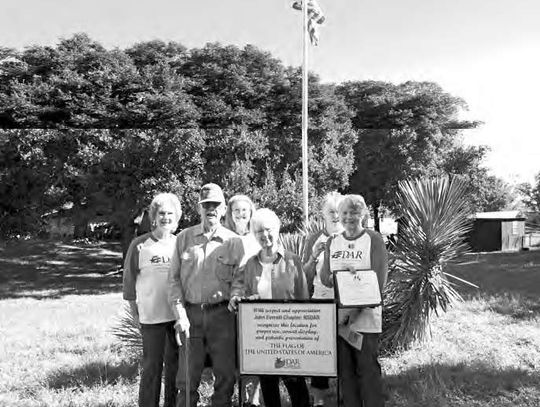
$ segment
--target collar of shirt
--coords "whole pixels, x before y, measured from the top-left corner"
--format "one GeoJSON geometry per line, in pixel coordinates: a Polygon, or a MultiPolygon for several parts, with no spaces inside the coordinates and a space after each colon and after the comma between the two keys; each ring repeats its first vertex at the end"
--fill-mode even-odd
{"type": "MultiPolygon", "coordinates": [[[[284,258],[285,252],[285,250],[282,245],[279,245],[277,251],[278,256],[276,258],[273,262],[274,265],[280,261],[280,258],[284,258]]],[[[263,264],[261,260],[261,259],[260,255],[262,251],[258,251],[260,252],[257,255],[257,257],[261,265],[263,264]]]]}
{"type": "Polygon", "coordinates": [[[199,236],[203,235],[207,237],[210,236],[208,240],[217,240],[221,242],[222,243],[226,240],[228,231],[225,227],[221,225],[217,226],[217,227],[213,233],[205,232],[202,224],[198,224],[194,230],[194,236],[199,236]]]}

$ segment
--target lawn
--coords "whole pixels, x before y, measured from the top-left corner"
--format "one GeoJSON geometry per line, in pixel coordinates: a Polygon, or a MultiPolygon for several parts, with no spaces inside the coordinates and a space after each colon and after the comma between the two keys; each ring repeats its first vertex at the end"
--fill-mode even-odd
{"type": "MultiPolygon", "coordinates": [[[[0,245],[0,406],[19,407],[48,406],[52,407],[77,406],[136,406],[138,371],[137,358],[114,339],[110,330],[122,306],[120,276],[114,273],[120,261],[118,246],[111,244],[72,243],[29,241],[16,244],[0,245]]],[[[478,285],[479,289],[463,287],[464,302],[445,314],[433,319],[431,339],[397,355],[383,358],[382,363],[386,381],[389,407],[406,406],[462,406],[485,407],[514,406],[537,407],[540,403],[540,251],[467,255],[447,270],[478,285]]]]}

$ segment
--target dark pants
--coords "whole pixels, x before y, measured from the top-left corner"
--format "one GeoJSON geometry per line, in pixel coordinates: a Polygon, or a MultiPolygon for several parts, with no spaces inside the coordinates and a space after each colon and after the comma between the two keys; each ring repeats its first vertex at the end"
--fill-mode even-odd
{"type": "Polygon", "coordinates": [[[179,390],[178,401],[178,407],[186,407],[186,372],[188,372],[190,380],[190,407],[196,407],[199,397],[198,391],[205,360],[207,355],[211,357],[213,373],[215,378],[212,402],[212,407],[230,407],[236,376],[236,346],[235,315],[228,310],[226,302],[218,305],[203,308],[199,305],[186,305],[186,311],[190,322],[189,355],[189,366],[186,366],[185,349],[184,344],[179,353],[179,366],[176,383],[179,390]]]}
{"type": "Polygon", "coordinates": [[[384,406],[384,397],[382,387],[382,383],[381,368],[378,359],[378,334],[364,334],[362,348],[360,351],[349,344],[342,338],[338,336],[338,356],[339,368],[338,375],[343,401],[344,407],[380,407],[384,406]]]}
{"type": "MultiPolygon", "coordinates": [[[[293,376],[281,376],[281,378],[289,394],[292,407],[309,407],[310,401],[308,389],[305,381],[303,377],[293,376]]],[[[279,382],[280,376],[261,375],[260,378],[261,389],[263,396],[265,407],[281,407],[281,399],[279,389],[279,382]]]]}
{"type": "Polygon", "coordinates": [[[143,348],[142,370],[139,391],[139,407],[158,407],[159,403],[163,366],[165,363],[164,396],[165,394],[164,407],[174,407],[176,403],[176,397],[177,393],[175,381],[178,365],[178,348],[175,339],[174,321],[170,322],[155,324],[141,324],[141,328],[143,348]]]}

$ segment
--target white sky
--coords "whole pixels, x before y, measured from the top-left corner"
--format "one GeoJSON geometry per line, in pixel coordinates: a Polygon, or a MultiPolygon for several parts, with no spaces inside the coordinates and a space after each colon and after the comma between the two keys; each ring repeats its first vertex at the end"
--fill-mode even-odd
{"type": "MultiPolygon", "coordinates": [[[[321,44],[310,53],[310,69],[319,74],[324,81],[371,79],[399,82],[409,80],[435,80],[446,90],[467,100],[470,109],[466,117],[485,122],[482,128],[466,132],[465,142],[492,147],[486,164],[497,175],[511,181],[532,181],[534,174],[540,171],[540,132],[537,124],[540,90],[540,0],[318,0],[328,19],[321,31],[321,44]]],[[[249,43],[268,51],[288,64],[301,65],[301,14],[290,8],[291,0],[37,0],[0,0],[0,46],[20,48],[33,44],[52,45],[76,32],[85,32],[107,47],[124,47],[139,41],[157,39],[178,41],[189,47],[198,47],[213,41],[242,46],[249,43]]]]}

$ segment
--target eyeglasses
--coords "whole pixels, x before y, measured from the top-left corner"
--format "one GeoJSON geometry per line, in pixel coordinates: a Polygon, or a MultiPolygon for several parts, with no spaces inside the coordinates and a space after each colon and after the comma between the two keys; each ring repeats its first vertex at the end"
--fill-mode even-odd
{"type": "Polygon", "coordinates": [[[261,229],[254,231],[255,236],[256,235],[263,235],[265,232],[269,234],[278,232],[278,230],[274,228],[263,228],[265,229],[261,229]]]}

